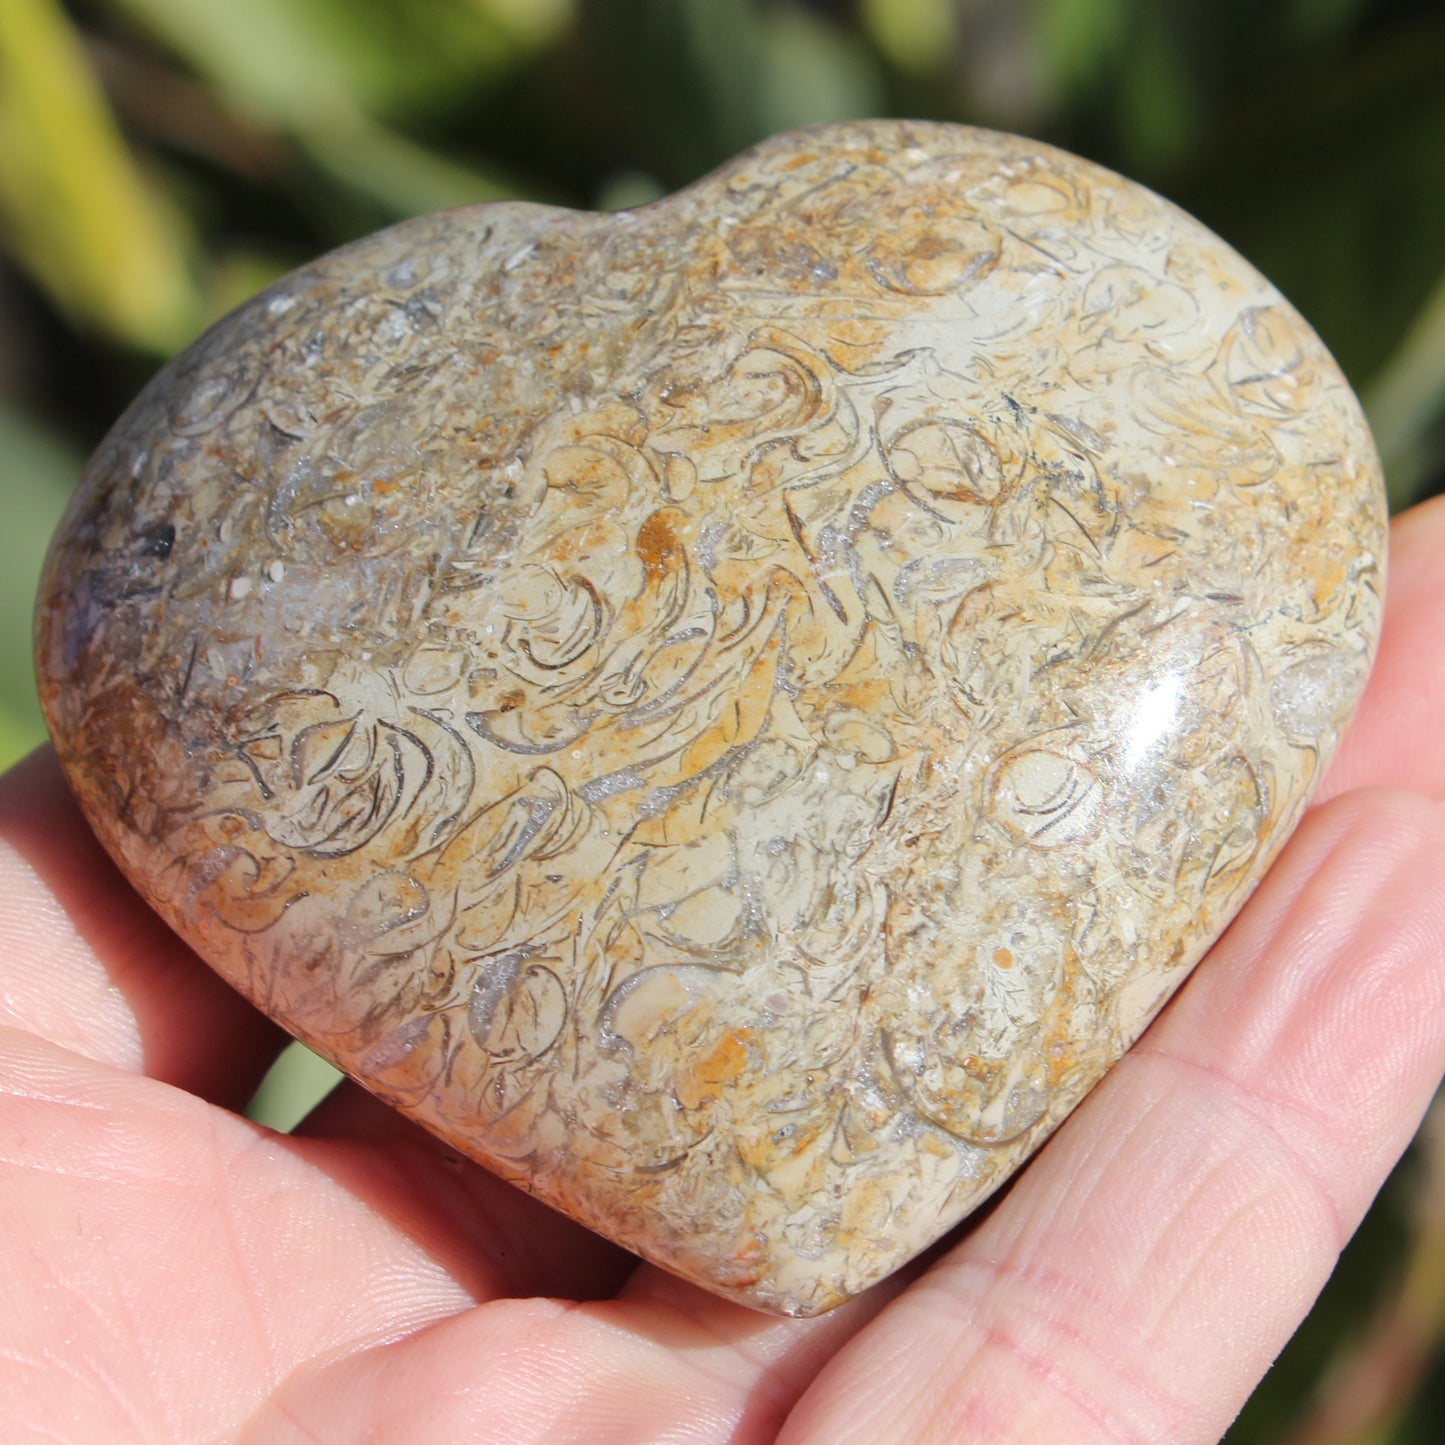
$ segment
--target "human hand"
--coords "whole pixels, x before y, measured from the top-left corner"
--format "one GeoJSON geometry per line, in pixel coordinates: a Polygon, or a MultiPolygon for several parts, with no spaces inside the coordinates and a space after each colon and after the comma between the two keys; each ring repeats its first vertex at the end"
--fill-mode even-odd
{"type": "Polygon", "coordinates": [[[1316,804],[1242,914],[1163,1015],[988,1213],[903,1274],[823,1319],[779,1321],[722,1301],[624,1254],[445,1149],[347,1083],[288,1138],[236,1114],[281,1045],[281,1034],[208,971],[131,893],[92,840],[46,752],[0,779],[0,1206],[7,1260],[0,1282],[0,1437],[7,1441],[307,1442],[746,1442],[1215,1441],[1303,1316],[1426,1108],[1445,1061],[1445,501],[1418,509],[1396,523],[1387,628],[1369,695],[1316,804]]]}

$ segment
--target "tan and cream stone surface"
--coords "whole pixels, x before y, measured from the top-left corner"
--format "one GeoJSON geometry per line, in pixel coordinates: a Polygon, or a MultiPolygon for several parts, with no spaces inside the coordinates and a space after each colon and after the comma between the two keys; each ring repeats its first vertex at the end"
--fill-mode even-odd
{"type": "Polygon", "coordinates": [[[348,247],[286,278],[216,327],[147,387],[94,458],[49,559],[37,620],[41,687],[61,759],[97,832],[141,892],[235,986],[379,1095],[505,1177],[671,1270],[765,1310],[813,1314],[868,1286],[938,1237],[1016,1170],[1143,1028],[1237,909],[1294,824],[1365,681],[1378,625],[1385,528],[1378,464],[1357,404],[1318,339],[1266,281],[1196,223],[1134,184],[1035,142],[954,127],[879,121],[777,137],[668,201],[609,217],[513,203],[418,219],[348,247]]]}

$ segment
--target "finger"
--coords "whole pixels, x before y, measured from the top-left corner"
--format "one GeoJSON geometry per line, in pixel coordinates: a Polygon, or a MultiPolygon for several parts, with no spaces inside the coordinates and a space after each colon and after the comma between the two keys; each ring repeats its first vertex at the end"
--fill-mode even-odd
{"type": "MultiPolygon", "coordinates": [[[[413,1334],[297,1369],[251,1421],[247,1442],[348,1442],[364,1436],[376,1445],[431,1439],[504,1439],[511,1445],[574,1439],[593,1445],[628,1445],[654,1439],[731,1442],[771,1440],[797,1398],[835,1350],[881,1308],[903,1282],[889,1283],[821,1320],[781,1320],[735,1305],[614,1251],[628,1265],[629,1281],[621,1299],[574,1303],[538,1296],[494,1299],[413,1334]]],[[[344,1084],[290,1142],[301,1151],[369,1137],[395,1170],[400,1208],[381,1208],[412,1239],[441,1239],[443,1262],[464,1228],[526,1258],[528,1279],[540,1278],[550,1267],[532,1257],[551,1247],[562,1261],[608,1246],[472,1166],[459,1166],[434,1194],[437,1146],[383,1106],[344,1084]],[[429,1224],[420,1222],[411,1186],[442,1213],[429,1224]],[[481,1197],[481,1219],[466,1220],[466,1202],[481,1197]]],[[[497,1295],[499,1280],[460,1276],[472,1294],[497,1295]]],[[[368,1169],[367,1196],[375,1202],[375,1175],[368,1169]]],[[[588,1259],[597,1281],[609,1266],[588,1259]]]]}
{"type": "Polygon", "coordinates": [[[374,1445],[405,1445],[418,1440],[486,1440],[518,1445],[573,1441],[594,1445],[635,1445],[643,1440],[725,1445],[772,1441],[798,1395],[822,1365],[884,1302],[888,1287],[813,1321],[773,1319],[677,1282],[675,1294],[573,1305],[546,1299],[503,1300],[458,1314],[406,1339],[295,1373],[252,1423],[239,1445],[341,1445],[364,1437],[374,1445]]]}
{"type": "Polygon", "coordinates": [[[122,1070],[145,1073],[231,1107],[242,1106],[285,1041],[280,1031],[203,965],[136,895],[96,842],[62,780],[53,752],[41,749],[0,779],[0,1021],[122,1070]]]}
{"type": "Polygon", "coordinates": [[[469,1294],[440,1260],[374,1208],[346,1145],[302,1146],[155,1080],[113,1068],[18,1030],[0,1029],[0,1228],[6,1255],[0,1275],[0,1440],[233,1441],[265,1397],[296,1369],[417,1330],[470,1304],[469,1294]]]}
{"type": "Polygon", "coordinates": [[[1421,1118],[1445,1062],[1445,891],[1445,810],[1409,794],[1355,793],[1313,813],[1210,960],[1150,1032],[1079,1109],[990,1218],[845,1349],[798,1405],[783,1440],[921,1442],[975,1439],[1172,1442],[1215,1441],[1309,1307],[1347,1238],[1421,1118]]]}
{"type": "Polygon", "coordinates": [[[367,1172],[364,1187],[371,1204],[440,1259],[444,1257],[475,1299],[549,1294],[579,1300],[611,1297],[638,1266],[638,1259],[465,1158],[347,1080],[293,1131],[298,1142],[347,1143],[357,1167],[367,1172]]]}
{"type": "Polygon", "coordinates": [[[1378,658],[1359,713],[1347,731],[1319,794],[1320,802],[1355,787],[1372,785],[1408,788],[1445,801],[1445,597],[1445,498],[1438,498],[1401,515],[1392,528],[1386,616],[1378,658]]]}

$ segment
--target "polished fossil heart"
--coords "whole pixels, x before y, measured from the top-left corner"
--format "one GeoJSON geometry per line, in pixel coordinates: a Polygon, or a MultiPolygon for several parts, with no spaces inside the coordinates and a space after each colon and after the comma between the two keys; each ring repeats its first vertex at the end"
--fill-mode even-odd
{"type": "Polygon", "coordinates": [[[352,1076],[468,1154],[626,1246],[710,1289],[768,1310],[811,1315],[871,1284],[939,1236],[1014,1172],[1138,1034],[1239,906],[1299,815],[1367,674],[1378,623],[1384,540],[1379,467],[1357,404],[1319,340],[1266,282],[1198,224],[1137,186],[1041,144],[957,127],[883,122],[830,127],[770,140],[674,198],[612,217],[513,203],[420,218],[320,259],[241,308],[163,371],[122,418],[92,463],[48,562],[39,615],[39,673],[56,745],[92,824],[139,890],[222,975],[352,1076]]]}

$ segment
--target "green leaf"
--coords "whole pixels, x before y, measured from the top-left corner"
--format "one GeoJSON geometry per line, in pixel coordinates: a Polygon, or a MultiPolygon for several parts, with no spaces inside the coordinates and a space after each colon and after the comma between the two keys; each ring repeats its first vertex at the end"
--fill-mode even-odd
{"type": "Polygon", "coordinates": [[[767,88],[760,121],[764,134],[808,125],[867,116],[881,109],[881,81],[870,55],[842,30],[792,5],[763,11],[762,41],[765,47],[767,88]]]}
{"type": "Polygon", "coordinates": [[[9,407],[0,402],[0,495],[5,501],[5,526],[0,529],[0,767],[7,766],[44,740],[45,732],[34,687],[31,641],[32,610],[43,557],[80,468],[80,458],[69,447],[9,407]]]}
{"type": "Polygon", "coordinates": [[[247,1116],[254,1121],[281,1132],[289,1132],[340,1082],[342,1075],[335,1068],[299,1042],[292,1042],[281,1054],[266,1075],[247,1109],[247,1116]]]}
{"type": "Polygon", "coordinates": [[[201,74],[252,124],[293,135],[313,161],[344,185],[396,217],[518,195],[517,187],[473,165],[454,160],[407,139],[375,117],[391,107],[450,92],[466,81],[493,72],[543,30],[511,25],[505,0],[421,0],[406,8],[391,0],[251,0],[113,0],[144,23],[201,74]]]}
{"type": "Polygon", "coordinates": [[[344,28],[327,24],[326,8],[303,0],[118,0],[116,6],[132,15],[217,86],[230,103],[255,122],[283,130],[339,123],[352,118],[358,106],[355,82],[358,41],[344,28]]]}
{"type": "Polygon", "coordinates": [[[1168,170],[1187,156],[1203,129],[1203,108],[1192,70],[1173,30],[1151,11],[1139,17],[1129,40],[1128,61],[1119,78],[1116,101],[1121,133],[1131,169],[1152,176],[1168,170]]]}
{"type": "Polygon", "coordinates": [[[1392,508],[1398,509],[1408,506],[1431,459],[1426,455],[1427,437],[1445,410],[1445,275],[1441,277],[1397,349],[1365,392],[1365,405],[1388,477],[1392,508]]]}
{"type": "Polygon", "coordinates": [[[955,51],[958,41],[956,14],[951,0],[861,0],[860,17],[867,32],[886,57],[901,70],[917,74],[931,74],[947,66],[955,51]]]}
{"type": "Polygon", "coordinates": [[[1035,15],[1036,42],[1044,70],[1054,89],[1066,97],[1085,91],[1122,52],[1129,30],[1128,0],[1042,0],[1035,15]]]}
{"type": "Polygon", "coordinates": [[[356,119],[352,123],[333,127],[311,127],[301,133],[299,140],[313,160],[354,191],[375,201],[395,216],[408,216],[470,204],[512,198],[524,193],[519,187],[476,168],[453,161],[373,122],[356,119]]]}
{"type": "Polygon", "coordinates": [[[505,71],[522,56],[554,38],[571,18],[571,0],[365,0],[111,0],[136,18],[222,91],[252,122],[301,133],[318,126],[332,131],[364,114],[380,117],[425,110],[505,71]]]}
{"type": "Polygon", "coordinates": [[[172,350],[195,331],[202,309],[186,263],[189,240],[186,227],[141,174],[90,71],[76,35],[55,0],[5,0],[0,6],[0,203],[13,252],[38,283],[76,321],[98,327],[129,344],[160,353],[172,350]]]}
{"type": "Polygon", "coordinates": [[[1368,7],[1372,0],[1291,0],[1286,9],[1290,30],[1307,41],[1332,40],[1344,35],[1368,7]]]}
{"type": "Polygon", "coordinates": [[[466,0],[470,5],[486,16],[512,37],[519,45],[540,46],[550,42],[563,33],[572,22],[575,12],[575,0],[466,0]]]}
{"type": "Polygon", "coordinates": [[[43,729],[38,732],[31,720],[21,718],[13,714],[8,704],[0,700],[0,772],[4,771],[26,756],[45,739],[43,729]]]}

